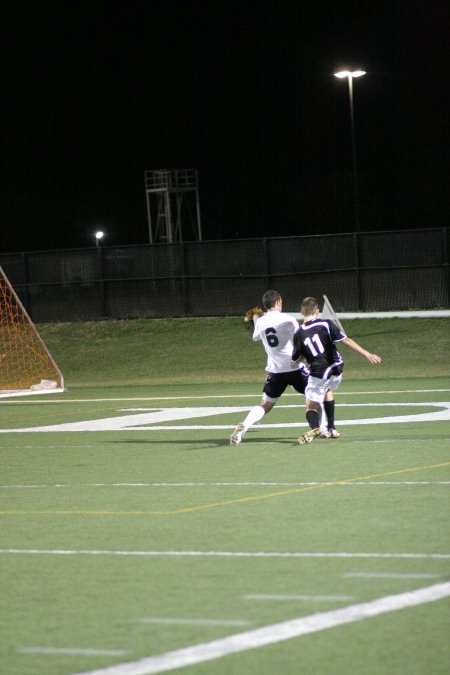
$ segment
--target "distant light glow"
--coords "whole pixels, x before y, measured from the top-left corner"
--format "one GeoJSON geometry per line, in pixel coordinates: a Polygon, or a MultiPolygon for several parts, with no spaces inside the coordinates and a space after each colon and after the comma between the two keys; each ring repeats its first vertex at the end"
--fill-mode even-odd
{"type": "Polygon", "coordinates": [[[102,231],[97,231],[95,234],[96,239],[99,240],[103,238],[104,234],[104,232],[102,231]]]}
{"type": "Polygon", "coordinates": [[[344,71],[340,71],[336,73],[334,73],[334,76],[338,78],[353,77],[358,77],[362,76],[366,74],[366,71],[360,70],[350,71],[346,70],[344,71]]]}

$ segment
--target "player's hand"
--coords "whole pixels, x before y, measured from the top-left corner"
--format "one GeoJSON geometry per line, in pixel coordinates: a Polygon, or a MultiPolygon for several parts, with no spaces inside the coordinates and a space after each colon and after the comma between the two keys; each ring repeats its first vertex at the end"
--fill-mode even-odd
{"type": "Polygon", "coordinates": [[[253,320],[255,316],[258,317],[262,316],[264,313],[263,309],[259,306],[255,306],[246,311],[245,315],[244,316],[244,322],[248,322],[253,320]]]}

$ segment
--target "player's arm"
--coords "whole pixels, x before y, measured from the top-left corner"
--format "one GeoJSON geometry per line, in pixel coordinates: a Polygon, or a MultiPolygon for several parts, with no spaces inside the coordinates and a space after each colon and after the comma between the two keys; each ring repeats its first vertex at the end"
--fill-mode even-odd
{"type": "Polygon", "coordinates": [[[296,332],[293,337],[293,350],[291,360],[296,363],[301,362],[306,362],[305,358],[301,352],[301,341],[298,336],[296,332]]]}
{"type": "Polygon", "coordinates": [[[360,354],[366,358],[371,364],[376,364],[380,363],[382,359],[377,355],[369,352],[359,345],[356,341],[348,337],[343,338],[345,339],[340,340],[340,343],[344,344],[354,351],[360,354]]]}
{"type": "Polygon", "coordinates": [[[307,365],[309,365],[308,361],[305,355],[294,350],[291,360],[295,363],[303,363],[307,365]],[[294,357],[295,354],[295,359],[294,357]]]}
{"type": "Polygon", "coordinates": [[[259,323],[258,319],[260,318],[258,317],[259,318],[255,318],[254,325],[254,329],[252,337],[253,341],[257,342],[262,340],[258,324],[259,323]]]}

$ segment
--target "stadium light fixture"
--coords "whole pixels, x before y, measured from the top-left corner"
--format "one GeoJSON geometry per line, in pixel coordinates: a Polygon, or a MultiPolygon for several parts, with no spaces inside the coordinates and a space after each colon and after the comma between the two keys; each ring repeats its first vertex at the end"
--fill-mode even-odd
{"type": "Polygon", "coordinates": [[[102,231],[97,231],[95,234],[96,241],[96,245],[98,248],[101,239],[104,237],[104,232],[102,231]]]}
{"type": "Polygon", "coordinates": [[[335,77],[342,79],[343,78],[347,77],[351,77],[353,78],[362,76],[366,74],[366,71],[360,70],[350,71],[346,70],[344,71],[340,71],[336,73],[334,73],[335,77]]]}
{"type": "Polygon", "coordinates": [[[348,78],[350,112],[351,130],[352,149],[353,167],[354,189],[354,201],[355,223],[355,227],[356,231],[359,231],[359,196],[357,170],[356,149],[355,129],[353,103],[353,78],[361,77],[367,73],[361,69],[352,71],[345,70],[334,73],[334,76],[340,79],[348,78]]]}

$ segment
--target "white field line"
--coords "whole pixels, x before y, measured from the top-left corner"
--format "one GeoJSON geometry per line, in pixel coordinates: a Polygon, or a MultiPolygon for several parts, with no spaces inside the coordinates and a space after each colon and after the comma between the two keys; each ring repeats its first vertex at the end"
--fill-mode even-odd
{"type": "Polygon", "coordinates": [[[143,617],[141,618],[133,619],[126,623],[175,625],[188,625],[211,626],[245,626],[251,624],[251,621],[241,620],[230,620],[204,619],[185,618],[151,617],[143,617]]]}
{"type": "MultiPolygon", "coordinates": [[[[434,401],[432,402],[375,402],[353,403],[338,403],[339,408],[370,407],[408,407],[439,406],[445,407],[449,403],[445,401],[434,401]]],[[[118,408],[117,412],[160,412],[163,410],[169,410],[172,408],[157,408],[146,406],[144,407],[132,407],[118,408]]],[[[304,408],[304,406],[298,403],[292,404],[282,404],[278,403],[275,409],[292,409],[296,410],[304,408]]],[[[232,407],[231,410],[242,409],[249,410],[251,406],[240,406],[236,407],[232,407]]],[[[213,410],[214,408],[207,407],[206,410],[213,410]]],[[[181,410],[188,410],[191,408],[181,408],[181,410]]],[[[222,408],[216,406],[215,409],[219,410],[222,408]]],[[[200,408],[200,410],[204,410],[206,408],[200,408]]]]}
{"type": "Polygon", "coordinates": [[[18,653],[33,654],[64,655],[98,656],[123,656],[127,654],[128,650],[116,649],[101,649],[69,647],[70,648],[42,647],[25,647],[17,650],[18,653]]]}
{"type": "MultiPolygon", "coordinates": [[[[61,489],[66,488],[70,489],[87,488],[171,488],[184,487],[188,488],[195,487],[271,487],[284,486],[284,487],[337,485],[332,481],[311,481],[309,482],[212,482],[208,483],[204,482],[168,483],[101,483],[79,484],[30,484],[0,485],[0,489],[61,489]]],[[[450,481],[359,481],[336,484],[339,486],[345,487],[370,485],[375,486],[431,486],[439,485],[450,486],[450,481]]]]}
{"type": "MultiPolygon", "coordinates": [[[[422,407],[427,405],[437,407],[446,407],[449,403],[444,401],[438,402],[386,402],[346,403],[342,403],[336,404],[341,408],[356,408],[366,407],[370,408],[389,407],[422,407]]],[[[154,409],[156,408],[145,406],[147,407],[134,407],[118,408],[117,412],[160,412],[167,409],[162,408],[154,409]]],[[[304,406],[299,404],[281,404],[277,403],[276,410],[285,409],[291,409],[296,410],[305,408],[304,406]]],[[[240,406],[238,408],[234,407],[230,409],[233,411],[239,409],[249,410],[251,406],[240,406]]],[[[215,408],[207,408],[207,410],[220,410],[222,409],[216,406],[215,408]]],[[[181,408],[181,410],[190,410],[190,408],[181,408]]],[[[204,408],[200,408],[199,410],[204,410],[204,408]]]]}
{"type": "MultiPolygon", "coordinates": [[[[0,433],[32,432],[75,431],[118,431],[122,430],[127,431],[208,431],[219,430],[230,431],[234,429],[236,425],[192,425],[145,426],[135,427],[125,427],[122,429],[111,429],[107,427],[91,429],[65,429],[63,430],[55,428],[45,429],[41,428],[37,429],[20,429],[0,430],[0,433]]],[[[396,418],[375,418],[348,420],[339,420],[339,427],[344,426],[354,426],[374,424],[406,423],[446,421],[450,420],[450,415],[440,416],[437,414],[433,419],[424,414],[415,416],[404,416],[396,418]]],[[[307,428],[307,423],[297,423],[263,424],[258,424],[258,429],[294,429],[307,428]]],[[[364,443],[382,443],[391,442],[389,440],[382,440],[364,441],[364,443]]],[[[275,445],[275,441],[267,444],[275,445]]]]}
{"type": "MultiPolygon", "coordinates": [[[[57,445],[53,445],[44,443],[42,444],[34,444],[14,445],[8,444],[8,449],[54,449],[61,450],[61,444],[57,445]]],[[[78,449],[91,449],[98,446],[90,444],[75,444],[66,445],[65,443],[64,448],[65,450],[78,449]]]]}
{"type": "MultiPolygon", "coordinates": [[[[63,423],[33,427],[9,429],[0,429],[0,433],[60,432],[101,431],[154,431],[161,430],[165,431],[188,430],[218,430],[233,429],[235,425],[196,425],[172,425],[171,422],[182,421],[228,414],[242,414],[248,411],[248,406],[207,406],[205,407],[165,408],[127,415],[117,416],[84,421],[63,423]]],[[[422,403],[380,403],[377,407],[416,407],[438,408],[435,412],[377,417],[362,419],[340,420],[339,426],[351,425],[384,424],[418,422],[450,421],[450,402],[424,402],[422,403]]],[[[259,424],[258,427],[268,429],[305,427],[307,422],[295,422],[293,423],[267,424],[259,424]]],[[[362,404],[365,408],[375,406],[377,404],[362,404]]],[[[348,404],[352,407],[359,407],[361,404],[348,404]]]]}
{"type": "Polygon", "coordinates": [[[357,598],[353,596],[325,595],[307,595],[285,594],[249,594],[242,596],[245,600],[268,601],[326,601],[353,601],[357,598]]]}
{"type": "Polygon", "coordinates": [[[409,553],[393,552],[382,553],[370,552],[298,552],[258,551],[254,552],[248,551],[161,551],[145,551],[78,549],[26,549],[11,548],[7,549],[0,549],[0,554],[25,555],[87,556],[149,557],[188,558],[217,557],[243,559],[267,558],[308,559],[426,559],[450,559],[450,553],[427,553],[413,552],[409,553]]]}
{"type": "Polygon", "coordinates": [[[11,398],[33,396],[47,395],[51,395],[57,392],[64,393],[64,389],[57,388],[53,388],[49,390],[27,391],[22,390],[18,391],[14,391],[8,390],[10,391],[0,390],[0,399],[5,398],[11,398]]]}
{"type": "MultiPolygon", "coordinates": [[[[0,406],[9,404],[20,405],[30,405],[54,403],[61,404],[104,402],[147,401],[171,401],[194,400],[224,399],[251,398],[261,395],[259,391],[251,394],[244,394],[234,393],[218,395],[169,396],[157,397],[127,397],[68,399],[41,400],[0,401],[0,406]]],[[[442,393],[449,392],[450,388],[443,388],[441,389],[428,389],[365,391],[343,392],[339,391],[339,396],[353,396],[366,395],[389,394],[420,393],[442,393]]],[[[283,398],[290,397],[299,397],[298,393],[293,393],[287,392],[283,394],[283,398]]]]}
{"type": "Polygon", "coordinates": [[[83,675],[151,675],[217,659],[230,655],[266,646],[331,628],[363,620],[402,609],[440,600],[450,596],[450,583],[443,583],[404,593],[387,596],[368,602],[352,605],[339,609],[315,614],[262,627],[257,629],[236,634],[220,639],[145,658],[139,660],[92,671],[83,675]]]}
{"type": "Polygon", "coordinates": [[[439,578],[443,576],[439,574],[427,573],[394,573],[386,572],[388,573],[368,572],[369,573],[361,572],[350,573],[352,572],[343,574],[344,577],[353,578],[370,578],[379,579],[384,578],[403,579],[401,578],[410,579],[428,579],[439,578]]]}

